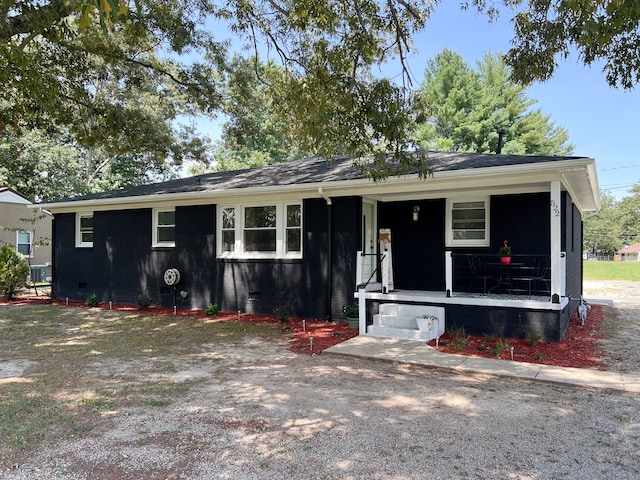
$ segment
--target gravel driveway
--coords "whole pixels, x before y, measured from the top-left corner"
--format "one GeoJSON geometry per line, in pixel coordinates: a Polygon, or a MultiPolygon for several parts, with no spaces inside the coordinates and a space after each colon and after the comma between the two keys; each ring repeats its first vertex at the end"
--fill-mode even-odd
{"type": "Polygon", "coordinates": [[[604,307],[605,329],[609,337],[600,341],[604,356],[604,361],[609,365],[608,370],[625,373],[640,374],[640,282],[618,281],[584,281],[584,288],[585,299],[603,299],[611,301],[611,305],[604,307]]]}
{"type": "MultiPolygon", "coordinates": [[[[464,375],[381,362],[326,355],[312,357],[292,354],[283,343],[248,338],[244,344],[202,343],[201,354],[169,359],[176,367],[164,379],[178,383],[195,379],[180,401],[165,406],[127,408],[101,415],[100,426],[88,435],[69,438],[34,455],[28,462],[0,474],[5,479],[365,479],[640,479],[640,397],[514,379],[464,375]]],[[[113,369],[131,376],[130,381],[149,377],[144,365],[110,365],[105,359],[95,371],[95,381],[109,383],[113,369]]],[[[626,326],[637,321],[638,309],[626,304],[616,313],[626,326]]],[[[637,359],[620,365],[637,368],[637,359]]],[[[617,340],[609,345],[614,349],[626,342],[617,340]]],[[[627,350],[637,350],[637,342],[627,350]]]]}

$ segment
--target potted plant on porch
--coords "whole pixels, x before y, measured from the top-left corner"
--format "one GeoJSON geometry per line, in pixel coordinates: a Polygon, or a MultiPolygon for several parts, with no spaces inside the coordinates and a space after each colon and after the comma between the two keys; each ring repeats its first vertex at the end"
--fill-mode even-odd
{"type": "Polygon", "coordinates": [[[359,306],[356,302],[343,306],[343,310],[347,318],[348,323],[351,328],[359,328],[359,306]]]}
{"type": "Polygon", "coordinates": [[[508,240],[504,240],[503,245],[504,246],[500,247],[498,255],[499,255],[502,264],[509,264],[511,259],[511,248],[508,244],[508,240]]]}

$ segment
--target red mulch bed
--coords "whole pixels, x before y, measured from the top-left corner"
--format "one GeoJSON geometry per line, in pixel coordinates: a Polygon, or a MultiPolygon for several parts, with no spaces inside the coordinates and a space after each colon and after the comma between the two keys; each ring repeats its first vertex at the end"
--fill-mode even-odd
{"type": "MultiPolygon", "coordinates": [[[[603,311],[601,306],[592,305],[583,327],[575,311],[571,317],[565,336],[561,342],[539,342],[534,345],[529,345],[525,339],[512,339],[464,336],[462,341],[448,333],[439,338],[438,350],[442,352],[489,358],[496,358],[511,360],[511,350],[507,348],[498,353],[497,342],[508,343],[508,347],[513,347],[513,360],[521,362],[570,367],[605,370],[596,340],[607,337],[602,330],[603,311]]],[[[428,344],[435,347],[437,341],[433,340],[428,344]]]]}
{"type": "MultiPolygon", "coordinates": [[[[511,352],[509,348],[497,353],[496,346],[499,341],[506,343],[513,348],[513,360],[523,362],[580,368],[605,369],[597,344],[597,339],[607,337],[602,331],[603,312],[601,306],[593,305],[589,311],[585,326],[581,325],[576,313],[572,315],[566,334],[561,342],[539,342],[532,346],[522,339],[507,339],[469,336],[465,335],[462,341],[448,333],[439,338],[438,350],[442,352],[481,357],[511,360],[511,352]]],[[[176,315],[200,318],[214,319],[218,321],[246,322],[263,324],[282,325],[290,335],[290,350],[296,353],[312,355],[320,354],[323,350],[358,335],[358,330],[350,327],[346,323],[307,319],[293,318],[282,324],[274,316],[228,312],[222,312],[216,317],[207,317],[202,310],[195,310],[176,308],[176,315]]],[[[5,302],[0,304],[45,304],[52,303],[48,297],[21,297],[9,302],[5,302]]],[[[121,304],[100,304],[98,308],[122,311],[138,311],[137,306],[121,304]]],[[[174,315],[173,307],[161,307],[151,306],[143,313],[157,315],[174,315]]],[[[83,302],[68,301],[69,306],[88,308],[83,302]]],[[[52,302],[58,305],[67,305],[64,300],[57,299],[52,302]]],[[[435,347],[437,341],[433,340],[428,344],[435,347]]]]}

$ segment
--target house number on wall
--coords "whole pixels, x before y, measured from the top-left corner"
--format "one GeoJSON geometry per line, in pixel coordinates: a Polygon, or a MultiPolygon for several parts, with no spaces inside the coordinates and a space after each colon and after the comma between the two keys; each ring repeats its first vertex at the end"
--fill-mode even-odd
{"type": "Polygon", "coordinates": [[[558,206],[555,200],[551,200],[551,203],[550,203],[553,213],[554,216],[559,217],[560,215],[560,211],[558,206]]]}

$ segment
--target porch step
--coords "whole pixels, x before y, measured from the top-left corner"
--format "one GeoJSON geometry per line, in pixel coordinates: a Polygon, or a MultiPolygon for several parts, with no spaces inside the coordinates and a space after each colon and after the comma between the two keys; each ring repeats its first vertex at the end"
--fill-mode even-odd
{"type": "Polygon", "coordinates": [[[367,330],[367,334],[374,337],[404,339],[408,340],[427,341],[432,340],[431,332],[417,329],[413,329],[393,327],[378,325],[370,325],[367,330]]]}
{"type": "Polygon", "coordinates": [[[416,319],[416,316],[392,315],[383,314],[374,315],[374,325],[378,325],[388,327],[392,327],[404,329],[417,329],[418,327],[416,319]]]}
{"type": "Polygon", "coordinates": [[[392,303],[380,304],[379,313],[373,316],[373,325],[368,326],[367,333],[372,336],[387,338],[422,340],[427,341],[442,335],[445,330],[444,308],[430,305],[415,305],[392,303]]]}

